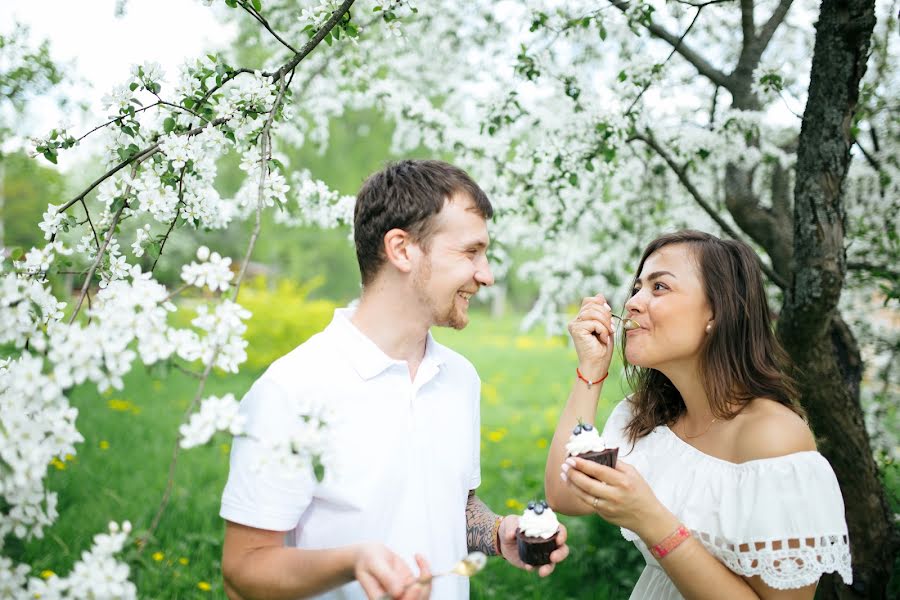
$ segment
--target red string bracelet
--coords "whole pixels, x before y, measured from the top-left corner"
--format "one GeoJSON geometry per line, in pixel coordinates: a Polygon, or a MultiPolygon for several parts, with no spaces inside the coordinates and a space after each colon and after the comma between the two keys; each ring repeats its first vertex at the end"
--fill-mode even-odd
{"type": "Polygon", "coordinates": [[[580,372],[580,368],[576,367],[576,372],[578,379],[584,381],[587,385],[588,389],[591,389],[593,385],[598,384],[602,382],[608,377],[609,373],[608,371],[604,376],[595,381],[592,381],[584,377],[584,375],[580,372]]]}

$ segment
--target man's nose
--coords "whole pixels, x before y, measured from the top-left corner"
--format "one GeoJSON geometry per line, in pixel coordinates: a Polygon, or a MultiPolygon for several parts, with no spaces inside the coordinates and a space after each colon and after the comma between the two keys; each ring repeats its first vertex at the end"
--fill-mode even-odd
{"type": "Polygon", "coordinates": [[[494,284],[494,277],[488,261],[486,259],[484,262],[476,272],[475,278],[478,283],[485,286],[490,286],[494,284]]]}

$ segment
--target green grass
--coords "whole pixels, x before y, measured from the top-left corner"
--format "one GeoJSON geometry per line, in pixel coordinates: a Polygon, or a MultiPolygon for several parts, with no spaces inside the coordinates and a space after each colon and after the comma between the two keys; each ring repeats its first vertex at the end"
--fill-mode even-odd
{"type": "MultiPolygon", "coordinates": [[[[127,378],[125,391],[102,396],[87,387],[74,391],[73,402],[79,410],[78,426],[85,438],[75,457],[51,469],[49,486],[58,493],[60,518],[42,539],[7,548],[13,558],[33,564],[35,576],[47,569],[64,575],[97,533],[104,531],[109,520],[130,520],[138,534],[150,525],[164,491],[177,428],[196,389],[196,381],[175,371],[163,380],[154,380],[141,368],[127,378]]],[[[470,326],[462,332],[438,330],[437,339],[467,356],[476,365],[483,382],[482,415],[482,484],[478,495],[498,513],[517,513],[529,499],[542,498],[544,461],[556,421],[574,377],[575,355],[563,338],[547,338],[540,332],[522,335],[514,318],[495,320],[476,314],[470,326]]],[[[142,551],[132,546],[126,554],[142,599],[223,598],[220,563],[223,523],[217,514],[228,467],[228,437],[217,436],[209,446],[183,452],[178,460],[175,488],[158,530],[142,551]]],[[[496,558],[472,581],[473,598],[627,598],[643,563],[637,551],[620,537],[618,530],[595,517],[561,518],[570,530],[571,557],[547,580],[513,569],[496,558]]],[[[259,373],[249,372],[234,376],[217,376],[209,382],[205,394],[233,393],[240,398],[259,373]]],[[[603,393],[598,418],[603,420],[623,393],[614,367],[603,393]]]]}

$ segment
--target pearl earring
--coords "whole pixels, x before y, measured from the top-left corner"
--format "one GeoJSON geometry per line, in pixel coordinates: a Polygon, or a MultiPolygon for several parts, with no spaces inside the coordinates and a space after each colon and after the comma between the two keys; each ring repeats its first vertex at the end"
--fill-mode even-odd
{"type": "Polygon", "coordinates": [[[712,325],[711,324],[707,324],[705,330],[707,334],[711,333],[712,327],[712,325]]]}

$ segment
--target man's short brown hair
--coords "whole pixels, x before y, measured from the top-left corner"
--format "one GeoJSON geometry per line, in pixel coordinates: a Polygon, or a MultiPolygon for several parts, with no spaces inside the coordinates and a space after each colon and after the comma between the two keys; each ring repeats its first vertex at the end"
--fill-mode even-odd
{"type": "Polygon", "coordinates": [[[465,171],[447,163],[435,160],[404,160],[390,164],[367,179],[357,195],[354,213],[354,239],[363,286],[372,282],[386,260],[383,245],[384,236],[389,230],[397,228],[406,231],[414,241],[427,247],[428,239],[433,232],[433,220],[447,201],[459,196],[471,198],[475,211],[487,220],[493,216],[493,208],[485,193],[465,171]]]}

